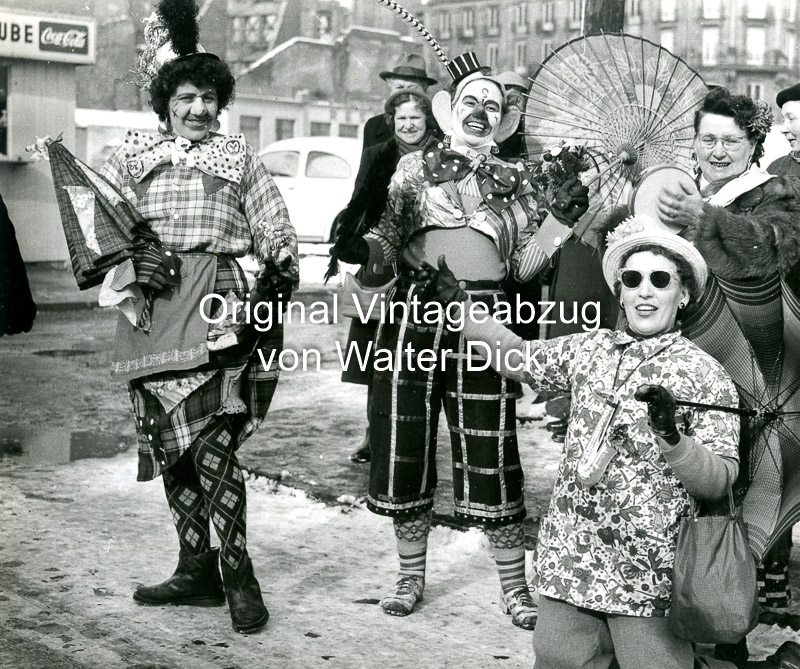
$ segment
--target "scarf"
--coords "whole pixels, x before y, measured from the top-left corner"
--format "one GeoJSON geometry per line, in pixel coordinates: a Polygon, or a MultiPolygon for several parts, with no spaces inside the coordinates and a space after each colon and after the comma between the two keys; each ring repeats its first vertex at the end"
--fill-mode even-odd
{"type": "Polygon", "coordinates": [[[156,166],[171,162],[174,166],[183,163],[190,167],[195,167],[205,174],[218,177],[239,184],[243,175],[246,156],[246,146],[243,134],[229,135],[212,134],[200,141],[193,143],[188,139],[172,134],[165,135],[129,130],[124,140],[125,166],[129,175],[136,183],[140,183],[156,166]]]}
{"type": "Polygon", "coordinates": [[[714,183],[701,184],[701,195],[705,201],[714,206],[723,208],[728,206],[739,197],[777,176],[769,173],[753,163],[750,168],[741,174],[728,180],[714,183]]]}
{"type": "Polygon", "coordinates": [[[418,150],[422,150],[430,139],[431,137],[431,131],[427,130],[423,137],[416,143],[411,144],[402,140],[399,136],[395,134],[394,139],[398,149],[398,152],[401,157],[407,154],[418,150]]]}

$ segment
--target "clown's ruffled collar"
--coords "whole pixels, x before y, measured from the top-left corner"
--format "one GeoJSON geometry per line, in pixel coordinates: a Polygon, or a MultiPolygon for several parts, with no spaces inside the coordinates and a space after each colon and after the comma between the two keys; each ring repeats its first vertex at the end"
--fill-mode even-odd
{"type": "Polygon", "coordinates": [[[135,182],[140,183],[156,166],[170,162],[174,165],[181,163],[194,167],[206,174],[222,178],[235,183],[240,184],[244,170],[246,155],[246,142],[243,134],[228,135],[212,134],[201,141],[193,143],[186,139],[172,134],[161,134],[149,133],[136,130],[128,130],[123,143],[123,162],[128,173],[135,182]]]}

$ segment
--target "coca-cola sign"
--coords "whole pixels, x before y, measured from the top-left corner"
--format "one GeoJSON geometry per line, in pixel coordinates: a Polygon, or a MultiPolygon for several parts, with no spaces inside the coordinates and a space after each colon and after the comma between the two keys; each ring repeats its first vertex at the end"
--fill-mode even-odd
{"type": "Polygon", "coordinates": [[[51,51],[55,52],[87,55],[89,47],[88,30],[86,25],[71,24],[40,21],[39,47],[41,51],[51,51]]]}

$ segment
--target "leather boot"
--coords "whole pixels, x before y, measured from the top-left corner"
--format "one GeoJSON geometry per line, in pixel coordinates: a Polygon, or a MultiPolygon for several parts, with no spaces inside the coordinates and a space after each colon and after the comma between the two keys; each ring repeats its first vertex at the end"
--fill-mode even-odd
{"type": "Polygon", "coordinates": [[[208,607],[221,606],[226,602],[219,567],[219,549],[216,548],[199,555],[192,555],[181,549],[178,564],[172,576],[165,581],[156,585],[137,587],[133,597],[136,602],[145,605],[182,605],[208,607]]]}
{"type": "Polygon", "coordinates": [[[264,627],[269,617],[269,613],[263,601],[262,595],[259,584],[254,574],[252,563],[249,557],[246,553],[235,570],[230,568],[224,560],[221,561],[225,594],[228,602],[233,628],[237,632],[245,634],[254,632],[264,627]]]}

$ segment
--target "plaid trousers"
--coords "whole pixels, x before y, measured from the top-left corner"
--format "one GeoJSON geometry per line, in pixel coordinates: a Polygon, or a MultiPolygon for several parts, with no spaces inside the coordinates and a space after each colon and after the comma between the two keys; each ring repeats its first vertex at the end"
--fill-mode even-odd
{"type": "MultiPolygon", "coordinates": [[[[437,482],[436,458],[437,436],[440,409],[444,405],[451,441],[455,514],[479,524],[503,524],[520,521],[525,515],[523,480],[516,435],[516,400],[520,395],[520,384],[504,379],[491,369],[480,370],[468,369],[467,346],[461,333],[449,330],[443,321],[430,326],[410,312],[398,322],[383,322],[377,334],[377,351],[388,350],[394,354],[392,369],[375,369],[370,421],[371,463],[368,509],[376,513],[396,517],[418,513],[431,507],[437,482]],[[435,351],[439,362],[429,371],[404,364],[409,345],[414,352],[435,351]],[[451,349],[443,357],[441,351],[451,349]]],[[[410,303],[416,287],[400,281],[390,301],[410,303]]],[[[470,291],[473,301],[492,303],[503,297],[499,289],[470,291]]]]}

